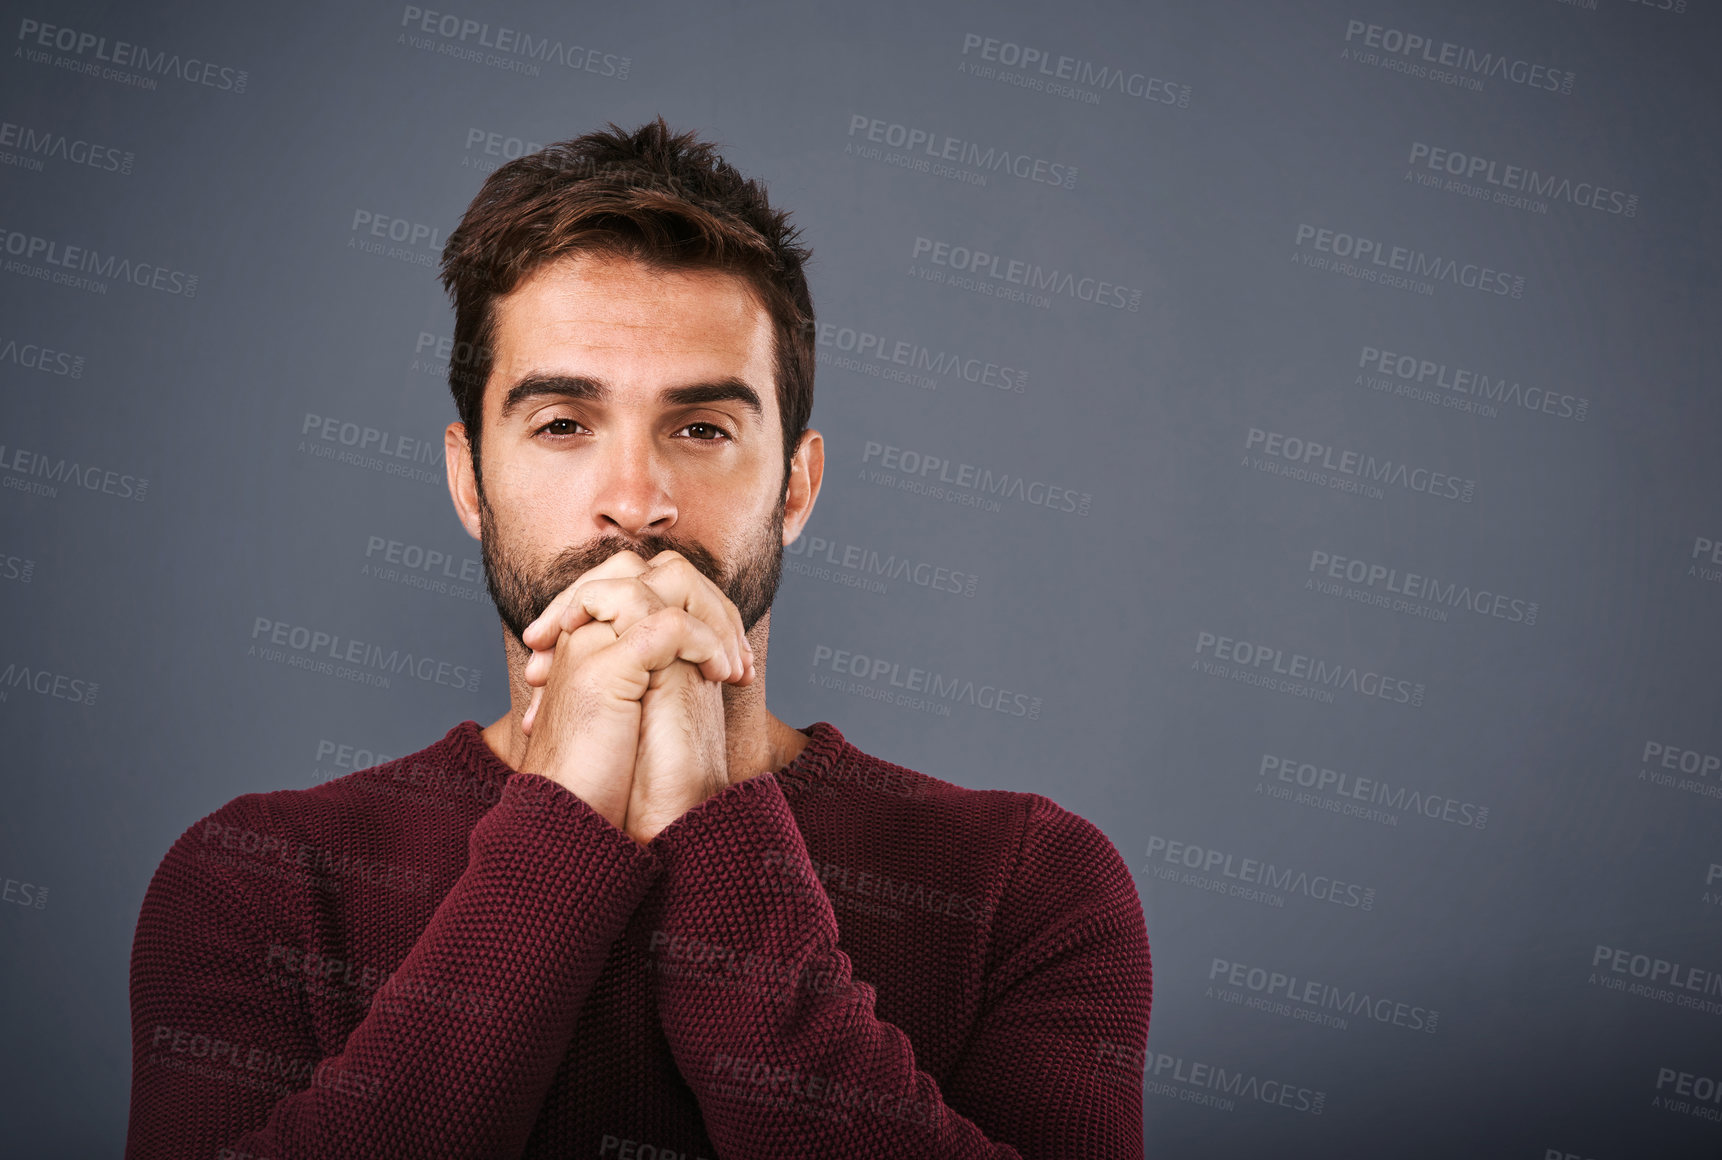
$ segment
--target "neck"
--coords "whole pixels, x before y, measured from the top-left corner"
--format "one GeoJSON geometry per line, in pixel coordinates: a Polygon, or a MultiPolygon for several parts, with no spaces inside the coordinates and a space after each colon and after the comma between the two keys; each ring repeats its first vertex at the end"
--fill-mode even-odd
{"type": "MultiPolygon", "coordinates": [[[[756,660],[754,681],[747,686],[723,685],[727,765],[731,783],[785,767],[811,739],[774,716],[767,710],[765,685],[770,619],[769,610],[747,635],[756,660]]],[[[509,712],[483,730],[486,743],[510,769],[519,769],[528,738],[519,726],[531,698],[532,687],[524,680],[524,668],[531,655],[507,629],[503,632],[511,701],[509,712]]]]}

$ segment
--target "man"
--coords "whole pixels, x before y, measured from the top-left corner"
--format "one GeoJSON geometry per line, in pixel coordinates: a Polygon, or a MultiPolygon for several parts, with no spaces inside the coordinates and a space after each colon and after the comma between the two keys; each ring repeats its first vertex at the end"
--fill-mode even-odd
{"type": "Polygon", "coordinates": [[[813,318],[795,229],[705,143],[656,121],[630,134],[613,126],[506,164],[489,178],[445,248],[443,276],[457,308],[451,384],[460,418],[446,432],[448,484],[460,520],[481,543],[489,587],[506,629],[511,711],[485,728],[467,720],[425,750],[310,789],[241,796],[189,829],[165,856],[143,904],[132,959],[133,1071],[129,1158],[468,1157],[760,1158],[769,1157],[1141,1157],[1141,1064],[1150,1008],[1150,966],[1141,905],[1123,861],[1098,829],[1037,794],[966,790],[862,753],[827,721],[794,730],[765,708],[767,637],[783,547],[805,527],[822,482],[823,438],[810,428],[813,318]]]}

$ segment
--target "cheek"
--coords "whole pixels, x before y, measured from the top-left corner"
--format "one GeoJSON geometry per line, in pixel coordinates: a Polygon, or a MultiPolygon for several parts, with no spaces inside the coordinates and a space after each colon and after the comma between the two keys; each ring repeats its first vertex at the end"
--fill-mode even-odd
{"type": "Polygon", "coordinates": [[[503,461],[494,467],[497,477],[494,484],[488,470],[486,476],[486,489],[493,507],[500,513],[506,510],[514,524],[526,520],[538,521],[557,517],[571,519],[590,499],[586,481],[575,472],[555,470],[555,463],[535,463],[503,461]]]}

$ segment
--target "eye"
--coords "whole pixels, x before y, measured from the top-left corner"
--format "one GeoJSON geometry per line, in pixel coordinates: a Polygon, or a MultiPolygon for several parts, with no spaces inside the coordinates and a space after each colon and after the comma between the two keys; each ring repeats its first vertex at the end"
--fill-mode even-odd
{"type": "Polygon", "coordinates": [[[722,428],[712,423],[701,421],[697,421],[683,427],[679,431],[691,431],[697,429],[703,429],[708,432],[716,433],[709,435],[698,435],[690,437],[695,441],[718,442],[720,436],[724,439],[731,438],[730,434],[722,428]]]}
{"type": "Polygon", "coordinates": [[[558,427],[562,428],[552,433],[555,442],[562,438],[570,437],[575,433],[567,428],[580,426],[577,420],[567,417],[559,417],[551,419],[534,430],[533,434],[535,438],[558,427]]]}

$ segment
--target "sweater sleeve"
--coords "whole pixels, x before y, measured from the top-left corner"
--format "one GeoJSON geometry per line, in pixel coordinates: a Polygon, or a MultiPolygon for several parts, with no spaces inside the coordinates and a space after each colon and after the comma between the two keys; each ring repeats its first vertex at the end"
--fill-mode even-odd
{"type": "Polygon", "coordinates": [[[274,947],[307,944],[311,919],[275,875],[305,873],[289,857],[257,858],[257,846],[287,842],[261,795],[242,796],[185,833],[168,852],[145,894],[133,947],[130,986],[134,1049],[127,1160],[297,1160],[316,1156],[515,1158],[521,1154],[586,997],[613,943],[657,874],[656,858],[564,788],[538,775],[515,773],[469,835],[467,866],[338,1053],[323,1052],[298,993],[270,985],[262,968],[274,947]]]}
{"type": "Polygon", "coordinates": [[[722,1156],[741,1160],[822,1155],[899,1160],[1055,1160],[1079,1155],[1097,1160],[1140,1160],[1143,1144],[1141,1062],[1152,988],[1145,925],[1133,882],[1115,848],[1093,825],[1032,794],[1022,844],[996,912],[982,1010],[944,1091],[919,1067],[904,1031],[874,1015],[874,987],[853,979],[850,958],[838,947],[836,918],[777,780],[768,773],[728,787],[670,825],[652,843],[664,867],[658,888],[647,901],[660,1019],[678,1067],[698,1098],[707,1131],[722,1156]]]}

